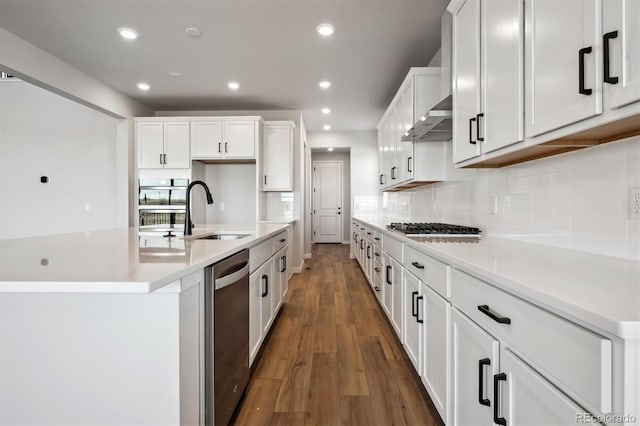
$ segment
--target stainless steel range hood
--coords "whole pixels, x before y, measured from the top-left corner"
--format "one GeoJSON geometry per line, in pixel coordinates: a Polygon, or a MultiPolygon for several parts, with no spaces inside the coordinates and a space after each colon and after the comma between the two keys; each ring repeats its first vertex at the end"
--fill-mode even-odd
{"type": "Polygon", "coordinates": [[[452,15],[446,11],[442,14],[441,23],[441,92],[442,100],[423,114],[419,121],[415,123],[413,127],[403,135],[402,141],[425,142],[440,142],[447,141],[452,139],[452,97],[451,82],[452,60],[452,15]]]}

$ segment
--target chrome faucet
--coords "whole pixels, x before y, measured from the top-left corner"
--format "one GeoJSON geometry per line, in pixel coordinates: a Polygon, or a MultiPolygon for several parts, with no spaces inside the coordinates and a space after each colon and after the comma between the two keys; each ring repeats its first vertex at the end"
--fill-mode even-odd
{"type": "Polygon", "coordinates": [[[190,215],[190,193],[192,188],[196,185],[202,185],[206,192],[207,202],[209,204],[213,204],[213,198],[209,189],[205,182],[197,180],[190,183],[187,188],[186,195],[186,210],[185,215],[184,236],[192,235],[192,228],[193,226],[190,215]]]}

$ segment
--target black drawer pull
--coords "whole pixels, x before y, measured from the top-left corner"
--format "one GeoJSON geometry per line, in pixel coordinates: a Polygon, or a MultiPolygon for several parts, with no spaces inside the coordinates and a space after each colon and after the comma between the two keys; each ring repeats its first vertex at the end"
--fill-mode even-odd
{"type": "Polygon", "coordinates": [[[380,272],[381,272],[380,268],[376,267],[374,268],[375,272],[379,273],[380,272]]]}
{"type": "Polygon", "coordinates": [[[381,239],[378,237],[374,237],[374,240],[378,241],[381,239]]]}
{"type": "Polygon", "coordinates": [[[372,235],[372,233],[371,232],[367,232],[367,235],[372,235]]]}
{"type": "Polygon", "coordinates": [[[280,239],[280,243],[283,243],[287,240],[283,238],[284,239],[280,239]]]}
{"type": "Polygon", "coordinates": [[[417,268],[418,269],[424,269],[424,265],[421,264],[415,261],[411,263],[412,265],[413,266],[417,268]]]}
{"type": "Polygon", "coordinates": [[[268,288],[269,282],[268,284],[269,278],[269,276],[267,275],[262,275],[262,277],[261,277],[265,286],[265,290],[263,291],[261,296],[263,297],[263,298],[267,296],[269,292],[269,286],[268,288]]]}
{"type": "Polygon", "coordinates": [[[494,408],[493,412],[494,422],[495,423],[502,426],[506,426],[508,421],[503,417],[499,417],[499,411],[500,413],[499,404],[499,381],[506,381],[507,377],[505,373],[501,373],[494,375],[494,408]]]}
{"type": "Polygon", "coordinates": [[[618,77],[612,76],[610,74],[610,49],[609,40],[617,38],[619,32],[615,31],[607,33],[603,35],[603,43],[604,57],[603,61],[604,67],[604,82],[611,84],[617,84],[619,80],[618,77]]]}
{"type": "Polygon", "coordinates": [[[383,180],[382,182],[383,178],[383,174],[380,174],[379,184],[382,185],[383,185],[383,180]]]}
{"type": "Polygon", "coordinates": [[[478,374],[479,387],[478,390],[478,401],[481,405],[490,406],[490,400],[484,397],[484,366],[490,366],[491,362],[489,358],[479,359],[478,374]]]}
{"type": "Polygon", "coordinates": [[[378,257],[380,256],[380,253],[374,252],[374,255],[378,257]]]}
{"type": "Polygon", "coordinates": [[[375,288],[374,286],[375,291],[380,292],[380,288],[376,286],[375,288]]]}
{"type": "Polygon", "coordinates": [[[587,47],[579,50],[579,93],[585,95],[592,95],[592,89],[585,88],[585,65],[584,63],[586,54],[590,54],[592,51],[592,47],[587,47]]]}
{"type": "Polygon", "coordinates": [[[476,117],[476,133],[477,141],[483,142],[484,140],[484,138],[480,136],[480,118],[484,117],[484,114],[482,113],[478,113],[476,117]]]}
{"type": "Polygon", "coordinates": [[[476,308],[484,314],[488,316],[495,321],[502,324],[511,324],[511,319],[507,317],[502,316],[492,311],[489,307],[489,305],[480,305],[476,308]]]}
{"type": "Polygon", "coordinates": [[[469,119],[469,143],[472,144],[476,144],[476,141],[472,139],[473,124],[476,120],[476,117],[474,117],[469,119]]]}
{"type": "Polygon", "coordinates": [[[390,279],[391,271],[392,271],[392,267],[391,265],[387,265],[386,268],[386,276],[385,280],[387,284],[391,285],[392,283],[390,279]]]}

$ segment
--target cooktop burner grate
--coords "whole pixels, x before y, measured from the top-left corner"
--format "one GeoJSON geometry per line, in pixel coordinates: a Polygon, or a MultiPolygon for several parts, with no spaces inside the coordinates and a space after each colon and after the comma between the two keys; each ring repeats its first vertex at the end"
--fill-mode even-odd
{"type": "Polygon", "coordinates": [[[386,226],[387,228],[401,232],[409,236],[455,236],[460,237],[462,236],[477,237],[481,235],[481,231],[479,228],[443,223],[392,223],[386,226]]]}

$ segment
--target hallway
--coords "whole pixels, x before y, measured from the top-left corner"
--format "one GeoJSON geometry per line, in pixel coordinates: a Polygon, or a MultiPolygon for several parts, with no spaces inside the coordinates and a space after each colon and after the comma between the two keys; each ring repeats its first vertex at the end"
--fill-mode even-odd
{"type": "Polygon", "coordinates": [[[236,418],[235,425],[324,425],[328,426],[347,425],[433,425],[442,423],[435,410],[423,397],[407,359],[390,326],[386,320],[355,261],[348,258],[349,245],[314,245],[313,259],[306,264],[307,270],[292,277],[282,311],[275,327],[259,358],[236,418]]]}

